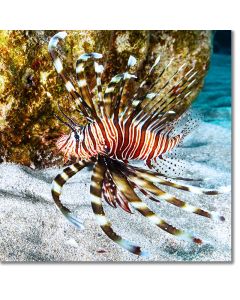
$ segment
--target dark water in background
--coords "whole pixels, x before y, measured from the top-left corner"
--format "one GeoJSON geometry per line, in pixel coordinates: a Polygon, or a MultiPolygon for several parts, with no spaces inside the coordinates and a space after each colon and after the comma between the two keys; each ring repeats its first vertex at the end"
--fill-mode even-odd
{"type": "Polygon", "coordinates": [[[219,53],[213,53],[212,56],[209,70],[207,75],[205,81],[204,87],[192,106],[192,109],[196,111],[202,115],[203,121],[212,123],[221,126],[225,128],[231,129],[231,55],[227,54],[219,53]]]}
{"type": "Polygon", "coordinates": [[[226,53],[213,53],[208,73],[205,79],[204,87],[192,106],[193,116],[195,112],[200,118],[199,127],[196,128],[185,142],[184,157],[192,162],[201,163],[196,172],[198,173],[202,170],[204,166],[210,169],[204,171],[203,178],[208,177],[215,183],[221,183],[222,186],[227,186],[231,184],[231,146],[232,142],[231,137],[231,55],[225,52],[226,53]],[[186,147],[189,148],[186,152],[186,147]]]}

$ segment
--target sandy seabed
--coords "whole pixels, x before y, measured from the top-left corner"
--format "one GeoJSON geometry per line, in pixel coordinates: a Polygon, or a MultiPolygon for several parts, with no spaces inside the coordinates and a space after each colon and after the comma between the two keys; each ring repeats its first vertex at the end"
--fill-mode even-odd
{"type": "MultiPolygon", "coordinates": [[[[91,170],[85,169],[69,180],[63,189],[62,201],[78,215],[84,221],[85,230],[78,230],[71,225],[67,221],[56,208],[51,196],[51,183],[54,178],[62,169],[33,170],[23,166],[6,163],[1,163],[0,170],[0,260],[7,262],[55,262],[88,261],[132,262],[147,261],[170,262],[231,262],[231,191],[215,196],[198,195],[163,187],[184,201],[211,211],[217,211],[226,218],[225,222],[211,220],[184,211],[167,203],[156,203],[146,200],[149,206],[163,218],[175,226],[195,233],[206,242],[200,246],[184,241],[179,240],[149,223],[140,213],[128,214],[120,209],[114,209],[104,204],[105,209],[115,231],[119,234],[137,244],[150,253],[148,258],[138,257],[121,248],[108,238],[97,224],[91,207],[89,190],[90,186],[91,170]]],[[[207,123],[202,123],[198,129],[185,141],[181,148],[181,158],[187,166],[186,173],[205,180],[199,183],[201,187],[209,188],[228,187],[231,183],[231,131],[220,126],[207,123]]]]}

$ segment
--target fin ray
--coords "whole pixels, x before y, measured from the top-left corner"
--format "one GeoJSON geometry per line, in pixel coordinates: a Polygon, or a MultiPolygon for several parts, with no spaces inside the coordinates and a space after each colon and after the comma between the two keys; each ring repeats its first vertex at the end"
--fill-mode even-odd
{"type": "Polygon", "coordinates": [[[103,208],[101,199],[102,195],[102,187],[105,169],[104,165],[97,162],[94,166],[93,173],[91,181],[91,186],[90,190],[92,198],[91,202],[93,211],[96,217],[97,221],[101,228],[108,237],[116,243],[130,252],[137,255],[142,256],[148,256],[147,252],[142,251],[140,247],[133,244],[129,241],[124,239],[119,235],[114,232],[109,221],[106,216],[103,208]]]}
{"type": "Polygon", "coordinates": [[[56,49],[59,42],[59,40],[64,40],[68,33],[64,32],[60,32],[56,34],[50,39],[48,49],[50,53],[53,60],[54,65],[58,74],[60,75],[64,82],[65,86],[67,90],[75,101],[76,104],[79,108],[81,112],[85,117],[89,118],[91,117],[91,113],[89,110],[90,107],[88,105],[80,96],[77,92],[72,82],[71,81],[64,72],[62,63],[59,57],[56,49]]]}
{"type": "Polygon", "coordinates": [[[82,221],[75,216],[73,214],[67,207],[63,205],[60,199],[61,192],[64,185],[69,179],[80,171],[91,162],[89,161],[83,161],[74,164],[69,167],[65,168],[62,173],[58,174],[53,181],[51,190],[52,194],[52,196],[56,205],[62,213],[68,220],[72,224],[79,229],[85,228],[84,227],[82,221]]]}
{"type": "MultiPolygon", "coordinates": [[[[154,213],[138,196],[134,191],[134,187],[131,184],[127,179],[123,172],[118,171],[117,169],[112,166],[110,170],[114,181],[119,190],[123,193],[132,206],[144,216],[148,218],[150,222],[157,226],[161,229],[181,239],[191,241],[198,244],[202,244],[202,240],[189,233],[175,227],[169,224],[164,220],[154,213]]],[[[129,179],[129,174],[128,177],[129,179]]]]}

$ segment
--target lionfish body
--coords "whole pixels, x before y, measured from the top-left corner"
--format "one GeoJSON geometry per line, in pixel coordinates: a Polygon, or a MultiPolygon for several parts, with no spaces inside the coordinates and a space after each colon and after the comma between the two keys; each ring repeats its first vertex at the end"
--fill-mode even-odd
{"type": "Polygon", "coordinates": [[[119,120],[115,123],[113,119],[105,118],[89,124],[78,132],[63,136],[58,140],[57,145],[60,150],[65,149],[67,156],[74,156],[80,159],[88,159],[99,156],[97,155],[107,156],[113,159],[117,159],[126,162],[130,160],[145,160],[150,167],[151,160],[156,160],[161,155],[173,149],[181,140],[181,134],[174,137],[169,137],[167,133],[162,132],[159,130],[144,129],[142,123],[134,123],[129,116],[126,120],[119,120]]]}
{"type": "MultiPolygon", "coordinates": [[[[183,115],[176,110],[188,97],[198,82],[195,77],[197,72],[182,65],[157,92],[142,92],[152,74],[158,66],[160,61],[160,55],[155,61],[146,78],[142,81],[133,97],[127,101],[123,100],[124,90],[127,82],[137,78],[128,71],[137,63],[134,57],[130,55],[125,72],[114,76],[103,93],[101,79],[104,67],[97,62],[103,57],[98,53],[86,53],[80,56],[76,64],[76,73],[79,93],[71,81],[64,72],[62,63],[57,52],[58,42],[66,37],[66,33],[61,32],[52,37],[49,43],[49,50],[53,60],[55,68],[62,78],[68,91],[74,100],[80,113],[88,120],[87,126],[80,126],[59,108],[66,121],[57,115],[57,118],[71,129],[70,134],[61,136],[57,142],[57,148],[64,153],[65,159],[76,157],[78,162],[66,168],[54,179],[52,189],[53,199],[60,210],[69,221],[79,228],[83,227],[81,221],[73,215],[71,211],[61,203],[60,197],[63,185],[73,176],[88,165],[94,163],[90,192],[92,196],[91,205],[99,224],[108,237],[132,253],[139,255],[146,255],[145,251],[128,240],[124,239],[113,231],[110,221],[106,217],[102,203],[102,198],[113,207],[120,207],[128,213],[134,209],[147,218],[155,225],[170,234],[185,240],[199,244],[203,241],[195,235],[174,227],[155,213],[143,202],[139,193],[153,201],[158,202],[163,201],[178,207],[183,210],[208,218],[225,220],[215,212],[209,212],[191,205],[162,190],[159,185],[168,186],[193,193],[213,195],[219,193],[216,191],[204,190],[193,186],[178,184],[166,175],[155,171],[143,169],[129,164],[133,160],[143,160],[150,169],[160,167],[163,155],[168,153],[178,145],[189,132],[190,122],[186,122],[182,128],[178,130],[178,124],[183,115]],[[90,90],[85,73],[85,64],[91,64],[95,71],[95,93],[90,90]],[[181,79],[173,84],[173,80],[178,73],[182,73],[181,79]]],[[[171,62],[160,72],[159,79],[169,66],[171,62]]],[[[177,178],[183,180],[190,180],[185,178],[177,178]]],[[[156,85],[152,84],[151,89],[156,85]]]]}

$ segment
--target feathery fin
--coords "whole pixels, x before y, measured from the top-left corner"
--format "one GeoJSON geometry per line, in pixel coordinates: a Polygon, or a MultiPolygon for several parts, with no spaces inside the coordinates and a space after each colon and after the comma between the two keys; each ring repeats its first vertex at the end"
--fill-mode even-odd
{"type": "Polygon", "coordinates": [[[91,113],[89,110],[90,107],[88,105],[80,96],[77,92],[72,82],[71,81],[64,72],[62,63],[59,57],[56,49],[59,42],[59,40],[63,40],[66,38],[67,34],[66,32],[59,32],[52,37],[49,42],[48,49],[52,57],[54,66],[55,66],[57,72],[61,77],[64,82],[65,86],[67,90],[75,101],[76,104],[79,108],[81,112],[85,117],[90,118],[91,118],[91,113]]]}
{"type": "Polygon", "coordinates": [[[102,195],[102,187],[105,169],[104,165],[99,162],[96,162],[94,166],[93,173],[91,181],[91,186],[90,190],[92,197],[92,198],[91,202],[93,211],[96,217],[97,221],[102,229],[108,237],[119,245],[127,250],[132,253],[141,256],[148,256],[148,252],[142,251],[140,247],[133,244],[129,241],[124,239],[113,231],[110,221],[107,218],[103,209],[101,197],[102,195]]]}
{"type": "Polygon", "coordinates": [[[148,220],[157,226],[161,229],[181,239],[191,241],[198,244],[202,244],[202,240],[189,233],[175,227],[169,224],[164,220],[162,219],[152,211],[150,209],[137,195],[134,191],[134,188],[133,188],[125,175],[112,165],[109,165],[111,174],[116,185],[119,190],[124,194],[127,199],[135,209],[139,211],[142,215],[148,218],[148,220]]]}
{"type": "Polygon", "coordinates": [[[79,162],[74,164],[69,167],[65,168],[62,173],[58,174],[53,181],[52,186],[51,192],[56,205],[62,213],[68,220],[70,222],[76,227],[79,229],[83,229],[84,227],[82,221],[75,217],[72,213],[67,207],[63,205],[60,199],[60,197],[62,190],[63,186],[70,178],[76,174],[91,162],[92,161],[82,161],[84,162],[79,162]]]}
{"type": "Polygon", "coordinates": [[[77,58],[76,66],[77,82],[80,89],[82,98],[85,100],[89,107],[93,110],[96,119],[98,108],[96,104],[95,106],[93,101],[91,93],[89,89],[85,74],[85,63],[90,59],[92,59],[92,64],[94,67],[96,73],[96,77],[98,77],[97,74],[102,73],[102,68],[101,70],[100,65],[96,64],[95,60],[97,59],[101,59],[102,58],[102,54],[96,53],[85,53],[81,55],[80,55],[78,59],[77,58]]]}

